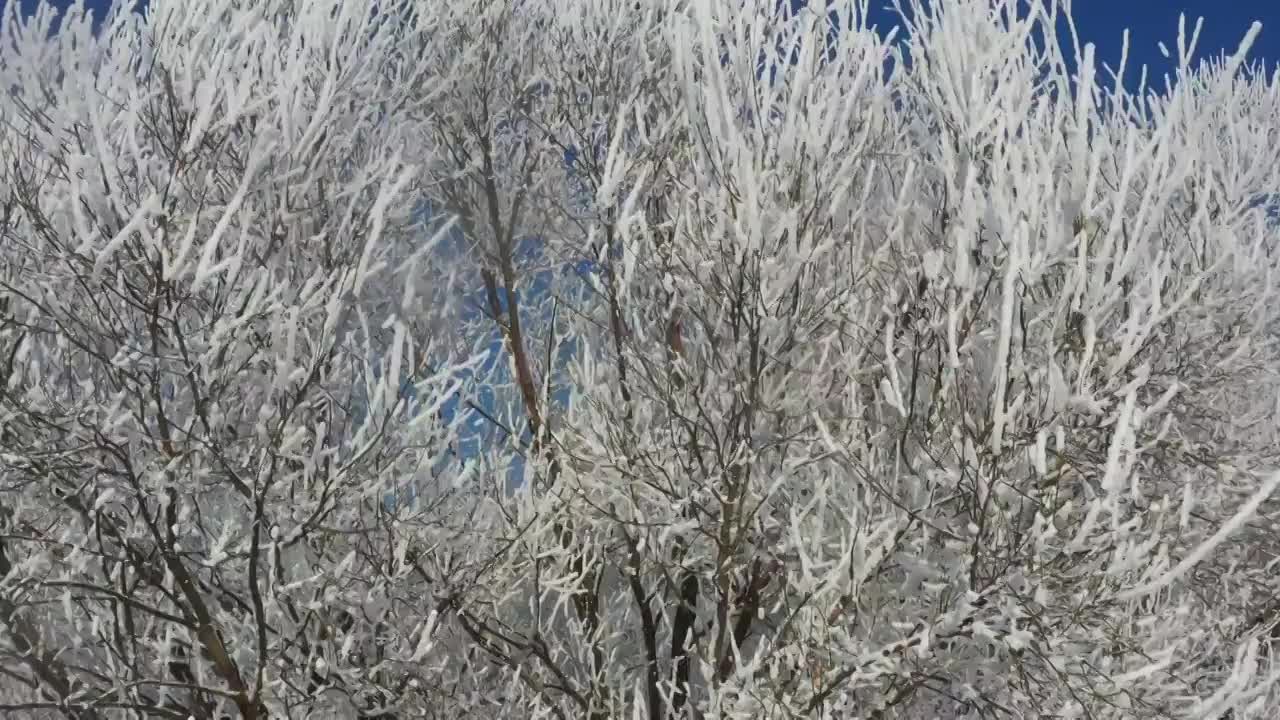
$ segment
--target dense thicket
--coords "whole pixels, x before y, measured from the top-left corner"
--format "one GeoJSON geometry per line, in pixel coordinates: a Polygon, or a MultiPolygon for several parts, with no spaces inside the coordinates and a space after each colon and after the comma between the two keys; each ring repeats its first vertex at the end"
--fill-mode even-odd
{"type": "Polygon", "coordinates": [[[1057,7],[1041,0],[904,2],[896,35],[868,29],[864,1],[813,2],[795,14],[771,0],[151,0],[145,15],[117,12],[96,29],[85,13],[21,15],[11,3],[0,32],[0,524],[0,715],[39,718],[858,718],[1269,718],[1279,704],[1280,532],[1276,292],[1280,155],[1280,80],[1244,66],[1241,53],[1192,66],[1185,36],[1169,77],[1100,67],[1057,7]]]}

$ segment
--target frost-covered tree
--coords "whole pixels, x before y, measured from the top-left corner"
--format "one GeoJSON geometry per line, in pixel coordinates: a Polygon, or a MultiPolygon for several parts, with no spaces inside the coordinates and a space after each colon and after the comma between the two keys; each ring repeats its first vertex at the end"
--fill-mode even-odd
{"type": "Polygon", "coordinates": [[[797,11],[774,0],[521,0],[515,1],[153,0],[145,16],[115,13],[96,35],[84,15],[5,16],[0,185],[0,669],[7,685],[0,709],[69,717],[962,718],[1264,718],[1280,700],[1280,575],[1277,322],[1272,311],[1280,234],[1280,79],[1243,62],[1256,26],[1235,54],[1192,65],[1196,34],[1180,31],[1171,75],[1099,66],[1060,6],[1039,0],[902,1],[892,34],[869,27],[865,1],[814,1],[797,11]]]}
{"type": "Polygon", "coordinates": [[[461,386],[480,353],[459,356],[434,341],[450,290],[432,255],[438,240],[417,229],[419,174],[396,116],[423,113],[439,88],[415,48],[434,20],[404,5],[320,2],[152,3],[146,17],[119,11],[94,36],[88,16],[73,10],[52,33],[50,8],[24,19],[11,4],[3,29],[0,233],[0,388],[0,670],[26,695],[3,713],[47,709],[75,718],[142,717],[352,717],[414,693],[430,594],[403,561],[427,531],[415,529],[425,512],[387,507],[385,498],[407,479],[432,482],[451,443],[437,411],[461,386]]]}

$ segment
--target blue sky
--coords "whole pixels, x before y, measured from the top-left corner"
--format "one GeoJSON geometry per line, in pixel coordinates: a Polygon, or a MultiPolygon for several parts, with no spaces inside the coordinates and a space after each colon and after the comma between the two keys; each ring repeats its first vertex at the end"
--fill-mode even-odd
{"type": "Polygon", "coordinates": [[[1250,54],[1251,59],[1264,60],[1270,69],[1280,58],[1280,0],[1077,0],[1075,12],[1078,30],[1083,41],[1093,41],[1097,46],[1099,58],[1113,66],[1118,63],[1121,51],[1122,29],[1130,28],[1131,53],[1134,59],[1156,69],[1169,66],[1177,59],[1165,60],[1159,53],[1157,42],[1164,41],[1175,55],[1179,12],[1186,14],[1189,35],[1197,17],[1205,17],[1199,45],[1202,54],[1233,53],[1252,22],[1261,21],[1264,27],[1250,54]]]}
{"type": "Polygon", "coordinates": [[[1074,16],[1082,42],[1093,42],[1097,47],[1099,59],[1115,67],[1120,59],[1123,29],[1130,29],[1130,50],[1133,60],[1157,69],[1176,63],[1176,43],[1179,15],[1186,14],[1188,35],[1192,32],[1197,17],[1204,17],[1204,22],[1198,47],[1200,56],[1235,51],[1253,21],[1262,21],[1263,29],[1250,54],[1251,59],[1266,60],[1268,67],[1280,59],[1280,1],[1268,0],[1076,0],[1074,16]],[[1159,52],[1157,43],[1164,41],[1175,57],[1166,61],[1159,52]]]}
{"type": "MultiPolygon", "coordinates": [[[[1197,16],[1205,17],[1200,54],[1234,51],[1252,21],[1259,20],[1265,25],[1250,57],[1267,60],[1268,68],[1280,60],[1280,0],[1075,0],[1075,15],[1082,40],[1097,44],[1099,58],[1114,65],[1120,57],[1122,29],[1131,29],[1131,55],[1137,62],[1144,62],[1157,71],[1169,66],[1157,49],[1157,42],[1164,41],[1173,51],[1179,13],[1187,14],[1189,32],[1197,16]]],[[[103,9],[109,4],[108,0],[88,0],[89,7],[103,9]]],[[[34,7],[37,0],[19,0],[24,9],[34,7]]],[[[66,7],[71,0],[55,0],[54,5],[66,7]]],[[[888,5],[887,0],[873,0],[872,5],[888,5]]]]}

